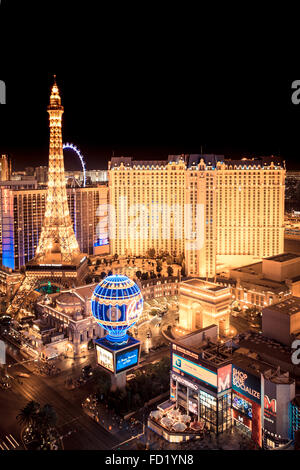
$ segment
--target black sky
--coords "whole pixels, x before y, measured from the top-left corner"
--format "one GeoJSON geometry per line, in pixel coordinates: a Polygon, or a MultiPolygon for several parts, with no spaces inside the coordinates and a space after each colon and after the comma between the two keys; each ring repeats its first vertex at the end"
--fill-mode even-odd
{"type": "MultiPolygon", "coordinates": [[[[279,154],[285,158],[289,169],[300,168],[299,158],[300,142],[298,138],[300,125],[300,107],[292,105],[290,97],[292,80],[261,78],[249,80],[219,75],[218,79],[196,74],[181,74],[170,71],[147,70],[143,69],[117,73],[114,69],[105,74],[92,70],[66,72],[55,69],[51,72],[44,72],[37,69],[28,74],[24,72],[17,75],[1,74],[0,79],[5,80],[7,87],[7,104],[0,107],[0,152],[12,154],[14,169],[21,169],[27,166],[47,165],[48,155],[48,116],[46,111],[52,79],[52,73],[56,73],[65,109],[63,135],[65,141],[74,142],[82,151],[89,169],[106,168],[113,151],[118,155],[130,155],[142,159],[160,159],[174,153],[201,153],[201,146],[204,152],[219,153],[234,157],[279,154]]],[[[69,153],[66,157],[66,166],[70,169],[80,168],[76,158],[69,153]]]]}
{"type": "MultiPolygon", "coordinates": [[[[223,31],[217,27],[217,14],[213,18],[213,28],[207,23],[209,34],[205,32],[206,20],[199,21],[199,10],[189,5],[186,10],[180,5],[165,10],[152,4],[137,7],[133,2],[69,2],[61,0],[25,1],[2,0],[0,6],[1,51],[0,80],[5,80],[7,87],[7,105],[0,105],[0,152],[12,154],[14,169],[21,169],[27,166],[46,165],[48,160],[48,116],[46,112],[53,72],[57,75],[65,109],[63,134],[64,140],[74,142],[84,154],[88,168],[105,168],[113,150],[116,155],[130,155],[142,159],[161,159],[172,153],[200,153],[202,148],[204,152],[218,153],[234,157],[280,154],[286,160],[288,168],[300,168],[300,108],[291,104],[291,83],[298,77],[280,78],[277,67],[266,72],[259,66],[258,55],[254,50],[253,34],[249,37],[251,57],[247,56],[244,42],[242,54],[237,54],[238,34],[234,39],[233,47],[226,45],[223,31]],[[211,38],[217,39],[215,48],[211,38]]],[[[76,158],[69,153],[66,158],[66,168],[79,168],[76,158]]],[[[227,39],[229,26],[219,14],[225,27],[227,39]]]]}

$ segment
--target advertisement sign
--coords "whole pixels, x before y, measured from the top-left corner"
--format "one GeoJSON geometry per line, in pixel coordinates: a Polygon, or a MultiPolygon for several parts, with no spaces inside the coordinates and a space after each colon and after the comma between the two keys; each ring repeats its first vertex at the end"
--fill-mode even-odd
{"type": "Polygon", "coordinates": [[[116,371],[117,373],[123,371],[127,369],[135,366],[138,364],[139,352],[139,347],[134,347],[136,348],[124,351],[119,352],[116,356],[116,371]]]}
{"type": "Polygon", "coordinates": [[[277,407],[276,384],[268,380],[264,379],[264,404],[263,402],[264,410],[264,429],[272,433],[276,434],[276,425],[277,407]]]}
{"type": "Polygon", "coordinates": [[[96,345],[97,355],[98,364],[111,372],[114,372],[114,365],[113,354],[105,349],[101,347],[98,345],[96,345]]]}
{"type": "Polygon", "coordinates": [[[252,420],[252,404],[241,397],[235,393],[233,393],[232,396],[232,407],[240,413],[241,413],[247,417],[247,418],[252,420]]]}
{"type": "Polygon", "coordinates": [[[247,428],[248,428],[249,431],[252,431],[252,421],[248,418],[237,411],[238,410],[233,409],[233,419],[240,423],[247,428]]]}
{"type": "Polygon", "coordinates": [[[218,369],[218,393],[220,393],[228,390],[231,389],[232,377],[232,366],[231,364],[218,369]]]}
{"type": "Polygon", "coordinates": [[[232,370],[232,388],[244,396],[257,403],[260,404],[261,400],[261,391],[260,378],[256,377],[253,375],[233,365],[232,370]]]}
{"type": "Polygon", "coordinates": [[[189,360],[177,355],[177,354],[173,353],[172,358],[172,365],[173,371],[182,374],[186,374],[208,384],[216,388],[217,388],[217,374],[189,360]]]}
{"type": "Polygon", "coordinates": [[[172,373],[172,379],[176,382],[178,382],[183,385],[197,392],[199,391],[199,386],[193,382],[190,381],[181,376],[174,373],[172,373]]]}

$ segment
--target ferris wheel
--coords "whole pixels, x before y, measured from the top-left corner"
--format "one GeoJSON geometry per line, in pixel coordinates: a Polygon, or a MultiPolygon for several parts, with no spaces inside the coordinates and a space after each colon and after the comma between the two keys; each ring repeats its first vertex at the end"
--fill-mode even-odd
{"type": "Polygon", "coordinates": [[[74,144],[70,143],[67,143],[63,144],[63,150],[71,150],[75,152],[80,160],[82,166],[83,172],[83,187],[86,187],[86,183],[87,179],[86,174],[86,168],[84,158],[79,149],[74,144]]]}

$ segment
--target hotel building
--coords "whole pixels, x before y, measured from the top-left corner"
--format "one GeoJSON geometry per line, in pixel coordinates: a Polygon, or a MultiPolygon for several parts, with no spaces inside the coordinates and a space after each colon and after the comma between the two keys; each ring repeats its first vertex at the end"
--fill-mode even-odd
{"type": "MultiPolygon", "coordinates": [[[[36,189],[37,184],[32,182],[24,182],[18,181],[11,184],[0,185],[0,201],[2,265],[13,270],[21,268],[34,258],[40,235],[45,211],[46,197],[47,190],[36,189]]],[[[108,253],[108,224],[107,207],[108,189],[106,185],[99,185],[94,187],[82,188],[68,188],[67,193],[69,209],[75,232],[81,252],[89,254],[108,253]]]]}
{"type": "Polygon", "coordinates": [[[209,155],[182,155],[180,156],[169,156],[168,161],[136,161],[131,158],[112,158],[109,167],[110,233],[111,252],[120,256],[135,255],[145,256],[148,250],[153,248],[158,252],[167,252],[173,255],[185,254],[187,275],[211,278],[223,270],[259,261],[264,257],[276,255],[284,251],[284,213],[285,163],[279,157],[264,157],[256,159],[226,160],[223,156],[209,155]]]}
{"type": "Polygon", "coordinates": [[[3,155],[0,155],[0,181],[6,181],[10,179],[11,173],[11,160],[9,156],[5,154],[1,154],[3,155]]]}

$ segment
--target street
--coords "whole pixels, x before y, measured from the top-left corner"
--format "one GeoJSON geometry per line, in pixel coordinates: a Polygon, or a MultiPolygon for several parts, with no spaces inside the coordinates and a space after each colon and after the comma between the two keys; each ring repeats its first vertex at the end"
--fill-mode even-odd
{"type": "MultiPolygon", "coordinates": [[[[22,379],[22,384],[13,379],[12,389],[6,391],[0,390],[0,442],[8,442],[6,436],[10,437],[10,441],[14,442],[10,435],[19,443],[21,427],[18,423],[16,417],[21,409],[25,406],[27,402],[33,400],[38,402],[42,405],[47,404],[53,405],[58,415],[58,427],[62,435],[65,436],[72,430],[72,434],[64,438],[64,446],[66,450],[103,450],[110,449],[118,444],[118,440],[111,434],[97,424],[85,414],[81,407],[81,401],[82,397],[61,387],[57,387],[57,383],[50,378],[45,378],[31,374],[29,378],[22,379]]],[[[9,369],[9,374],[13,376],[18,372],[24,373],[28,373],[28,369],[21,365],[18,365],[13,368],[9,369]]],[[[8,365],[13,364],[17,361],[14,358],[8,355],[8,365]]]]}

